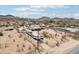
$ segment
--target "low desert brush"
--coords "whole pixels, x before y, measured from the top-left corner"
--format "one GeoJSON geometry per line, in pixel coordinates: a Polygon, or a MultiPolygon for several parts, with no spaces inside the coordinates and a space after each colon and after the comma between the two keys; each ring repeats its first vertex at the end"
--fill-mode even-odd
{"type": "Polygon", "coordinates": [[[3,34],[4,33],[0,32],[0,36],[3,36],[3,34]]]}
{"type": "Polygon", "coordinates": [[[42,34],[44,37],[48,38],[52,38],[52,34],[49,33],[44,31],[42,34]]]}

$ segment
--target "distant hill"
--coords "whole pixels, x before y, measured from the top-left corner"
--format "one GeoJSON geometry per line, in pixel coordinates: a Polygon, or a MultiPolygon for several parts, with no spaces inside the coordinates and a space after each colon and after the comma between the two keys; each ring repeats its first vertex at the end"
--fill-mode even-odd
{"type": "Polygon", "coordinates": [[[49,20],[77,20],[79,19],[69,18],[62,18],[56,17],[52,18],[44,16],[40,18],[35,19],[33,18],[23,18],[15,16],[9,14],[7,15],[0,15],[0,20],[4,20],[8,19],[13,20],[11,19],[20,20],[42,20],[40,21],[49,20]]]}
{"type": "Polygon", "coordinates": [[[50,20],[50,17],[42,17],[40,18],[38,19],[40,20],[50,20]]]}
{"type": "Polygon", "coordinates": [[[51,19],[56,20],[75,20],[77,19],[71,18],[63,18],[55,17],[51,19]]]}
{"type": "Polygon", "coordinates": [[[10,15],[0,15],[0,18],[14,18],[16,16],[10,15]]]}
{"type": "Polygon", "coordinates": [[[23,18],[11,15],[0,15],[0,20],[26,20],[28,18],[23,18]]]}

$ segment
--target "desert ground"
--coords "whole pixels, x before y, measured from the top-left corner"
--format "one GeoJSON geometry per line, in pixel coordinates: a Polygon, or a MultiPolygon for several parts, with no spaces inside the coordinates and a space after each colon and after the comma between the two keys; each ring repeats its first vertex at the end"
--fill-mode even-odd
{"type": "Polygon", "coordinates": [[[51,19],[47,17],[43,17],[39,19],[22,18],[21,18],[10,15],[6,15],[2,17],[1,15],[0,22],[0,53],[2,54],[6,54],[4,53],[9,54],[61,54],[59,53],[63,54],[68,53],[66,54],[75,53],[79,53],[78,44],[79,46],[79,20],[76,19],[72,20],[69,18],[57,18],[57,21],[56,18],[51,19]],[[36,30],[39,29],[39,32],[36,30]]]}
{"type": "MultiPolygon", "coordinates": [[[[2,54],[6,54],[4,53],[9,54],[16,54],[14,53],[19,54],[39,54],[37,53],[44,54],[58,54],[62,53],[60,54],[67,53],[69,51],[71,51],[75,46],[79,45],[79,41],[74,39],[72,36],[72,33],[61,31],[53,29],[51,29],[47,28],[40,31],[39,34],[45,38],[42,40],[43,41],[39,43],[39,47],[37,48],[37,40],[34,39],[29,35],[25,32],[18,29],[18,30],[14,28],[9,30],[9,28],[5,27],[1,27],[0,30],[0,53],[2,54]],[[39,48],[39,51],[38,49],[39,48]]],[[[34,33],[33,31],[34,35],[38,33],[34,31],[34,33]]]]}

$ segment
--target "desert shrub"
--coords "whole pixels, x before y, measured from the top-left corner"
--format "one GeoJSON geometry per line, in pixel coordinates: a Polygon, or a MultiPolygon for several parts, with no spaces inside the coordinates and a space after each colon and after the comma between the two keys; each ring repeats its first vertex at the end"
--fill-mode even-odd
{"type": "Polygon", "coordinates": [[[21,52],[21,50],[19,49],[17,49],[16,52],[21,52]]]}
{"type": "Polygon", "coordinates": [[[73,36],[73,37],[75,40],[79,40],[79,32],[75,32],[73,36]]]}
{"type": "Polygon", "coordinates": [[[0,32],[0,36],[3,36],[3,34],[4,33],[0,32]]]}
{"type": "Polygon", "coordinates": [[[9,47],[8,43],[5,43],[5,48],[9,47]]]}
{"type": "Polygon", "coordinates": [[[9,38],[11,38],[11,35],[8,35],[9,38]]]}
{"type": "Polygon", "coordinates": [[[31,47],[27,48],[30,50],[31,50],[31,47]]]}
{"type": "Polygon", "coordinates": [[[55,38],[57,35],[58,34],[55,34],[55,38]]]}
{"type": "Polygon", "coordinates": [[[5,29],[5,31],[11,31],[15,29],[13,29],[5,29]]]}
{"type": "Polygon", "coordinates": [[[60,45],[58,41],[56,44],[56,46],[59,46],[60,45]]]}
{"type": "Polygon", "coordinates": [[[44,42],[47,44],[48,44],[48,41],[44,42]]]}
{"type": "Polygon", "coordinates": [[[73,37],[74,39],[74,35],[72,34],[67,34],[68,37],[73,37]]]}
{"type": "Polygon", "coordinates": [[[20,33],[19,29],[16,29],[18,34],[19,33],[20,33]]]}
{"type": "Polygon", "coordinates": [[[23,47],[22,50],[23,51],[24,51],[23,47]]]}
{"type": "Polygon", "coordinates": [[[25,45],[22,45],[22,47],[25,47],[25,45]]]}
{"type": "Polygon", "coordinates": [[[13,42],[15,42],[15,39],[13,39],[13,42]]]}
{"type": "Polygon", "coordinates": [[[17,44],[17,47],[19,47],[19,44],[17,44]]]}
{"type": "Polygon", "coordinates": [[[2,48],[1,43],[0,44],[0,48],[2,48]]]}
{"type": "Polygon", "coordinates": [[[61,39],[62,43],[63,42],[66,40],[66,36],[64,34],[61,39]]]}
{"type": "Polygon", "coordinates": [[[25,38],[24,36],[24,41],[27,40],[26,36],[25,38]]]}
{"type": "Polygon", "coordinates": [[[78,31],[73,33],[67,34],[68,37],[71,37],[76,40],[79,40],[79,32],[78,31]]]}
{"type": "Polygon", "coordinates": [[[22,36],[22,34],[20,32],[19,38],[23,37],[22,36]]]}
{"type": "Polygon", "coordinates": [[[44,31],[42,34],[43,36],[47,38],[51,38],[52,36],[53,35],[49,33],[44,31]]]}

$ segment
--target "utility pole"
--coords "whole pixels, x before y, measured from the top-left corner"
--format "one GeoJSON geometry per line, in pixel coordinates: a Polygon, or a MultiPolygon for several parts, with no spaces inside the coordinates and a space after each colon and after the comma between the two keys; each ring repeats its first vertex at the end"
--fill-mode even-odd
{"type": "Polygon", "coordinates": [[[38,30],[38,34],[37,45],[37,49],[40,54],[39,44],[40,44],[39,32],[38,30]]]}
{"type": "Polygon", "coordinates": [[[40,53],[39,45],[42,39],[43,41],[43,38],[39,35],[39,31],[42,30],[41,27],[36,27],[38,28],[34,28],[33,31],[37,31],[37,37],[36,35],[34,39],[37,40],[37,45],[35,51],[39,53],[40,53]]]}

